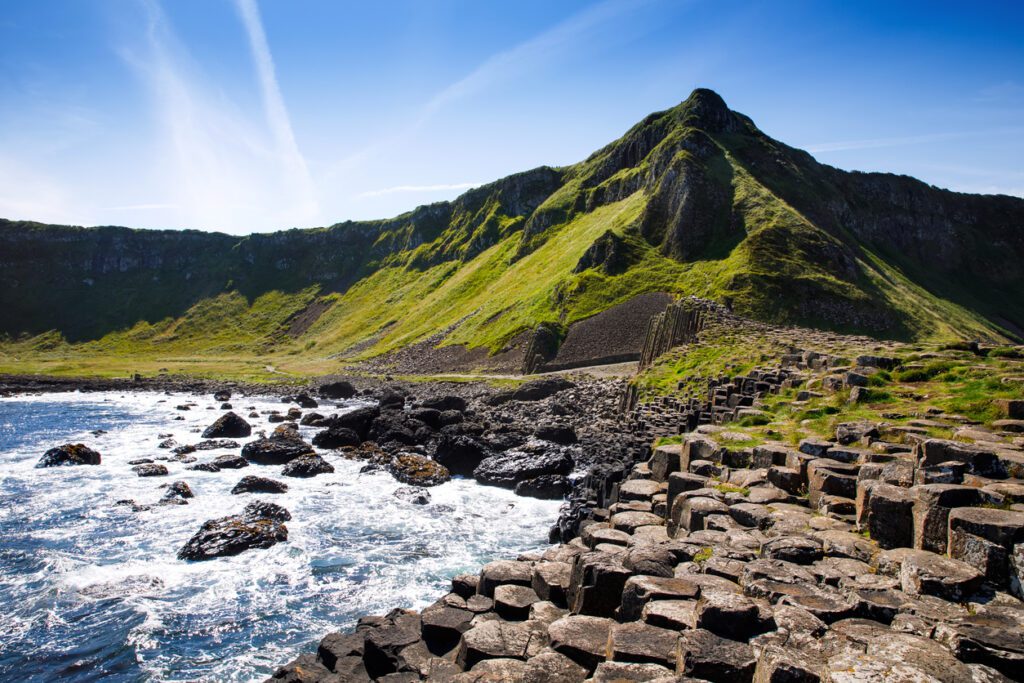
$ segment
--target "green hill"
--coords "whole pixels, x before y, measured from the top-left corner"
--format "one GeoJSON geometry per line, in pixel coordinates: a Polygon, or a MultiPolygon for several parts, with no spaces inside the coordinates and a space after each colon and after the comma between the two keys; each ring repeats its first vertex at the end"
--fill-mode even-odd
{"type": "Polygon", "coordinates": [[[1021,338],[1024,328],[1024,199],[969,195],[936,189],[909,177],[839,171],[768,137],[709,90],[697,90],[679,106],[648,116],[619,139],[574,166],[530,170],[472,190],[453,201],[421,207],[393,219],[239,237],[193,231],[140,231],[117,227],[83,228],[0,221],[0,294],[1,370],[33,368],[70,372],[86,359],[116,358],[127,368],[179,357],[283,362],[295,371],[318,371],[411,348],[460,347],[455,366],[487,365],[487,355],[525,348],[533,339],[555,347],[574,323],[652,291],[714,299],[751,318],[896,339],[1021,338]]]}

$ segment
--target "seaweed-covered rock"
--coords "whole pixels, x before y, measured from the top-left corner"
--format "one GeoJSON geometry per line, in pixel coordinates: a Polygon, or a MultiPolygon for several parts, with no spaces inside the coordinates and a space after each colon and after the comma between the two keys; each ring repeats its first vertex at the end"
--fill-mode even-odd
{"type": "Polygon", "coordinates": [[[274,494],[287,492],[288,488],[287,484],[271,479],[252,475],[248,475],[241,478],[231,491],[232,494],[255,493],[269,493],[274,494]]]}
{"type": "Polygon", "coordinates": [[[386,469],[400,482],[416,486],[426,487],[435,486],[449,481],[451,477],[450,472],[442,465],[427,457],[410,453],[401,453],[386,464],[386,469]]]}
{"type": "Polygon", "coordinates": [[[335,468],[319,455],[313,453],[298,457],[286,464],[282,470],[282,475],[286,476],[307,478],[316,476],[320,474],[333,473],[335,468]]]}
{"type": "Polygon", "coordinates": [[[287,528],[278,520],[260,515],[264,511],[254,509],[248,514],[234,515],[208,521],[203,524],[200,529],[177,554],[179,559],[196,561],[207,560],[219,557],[236,555],[249,549],[260,548],[268,548],[288,538],[287,528]]]}
{"type": "Polygon", "coordinates": [[[100,465],[101,457],[98,452],[82,444],[69,444],[47,450],[35,467],[42,468],[60,466],[87,465],[100,465]]]}
{"type": "Polygon", "coordinates": [[[247,460],[258,464],[281,465],[289,462],[294,459],[314,452],[311,446],[300,439],[276,436],[271,438],[262,438],[245,444],[242,450],[242,456],[247,460]]]}

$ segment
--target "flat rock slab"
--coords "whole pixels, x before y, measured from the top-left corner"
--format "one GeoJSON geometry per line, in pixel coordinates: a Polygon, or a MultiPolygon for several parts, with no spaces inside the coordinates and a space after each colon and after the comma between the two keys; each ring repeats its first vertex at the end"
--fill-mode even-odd
{"type": "Polygon", "coordinates": [[[524,562],[500,560],[485,564],[480,573],[478,592],[486,597],[494,597],[494,589],[499,585],[510,584],[530,587],[532,580],[533,567],[529,562],[524,562]]]}
{"type": "Polygon", "coordinates": [[[679,638],[678,653],[676,670],[679,674],[710,681],[751,681],[756,663],[751,647],[747,644],[722,638],[706,630],[683,631],[679,638]]]}
{"type": "Polygon", "coordinates": [[[496,587],[494,591],[494,608],[498,615],[507,620],[514,621],[526,620],[529,616],[530,606],[539,601],[539,597],[533,588],[511,584],[504,584],[496,587]]]}
{"type": "Polygon", "coordinates": [[[652,601],[669,600],[695,600],[700,593],[700,588],[694,583],[683,578],[646,576],[631,576],[626,582],[621,594],[621,606],[619,612],[620,618],[627,621],[639,619],[643,614],[645,605],[652,601]]]}
{"type": "Polygon", "coordinates": [[[953,602],[961,602],[980,588],[984,577],[980,571],[965,562],[945,557],[926,551],[918,551],[905,554],[900,571],[900,578],[903,592],[913,595],[932,595],[953,602]]]}
{"type": "Polygon", "coordinates": [[[523,625],[491,620],[477,625],[462,634],[456,659],[456,663],[464,670],[470,670],[478,663],[486,659],[507,658],[526,660],[527,649],[532,637],[531,631],[523,625]]]}
{"type": "Polygon", "coordinates": [[[629,622],[615,625],[611,628],[608,650],[609,657],[615,661],[638,663],[649,663],[667,666],[674,666],[676,643],[679,635],[678,631],[649,625],[643,622],[629,622]]]}
{"type": "Polygon", "coordinates": [[[615,514],[609,520],[613,528],[631,534],[637,527],[661,524],[664,520],[659,516],[649,512],[630,511],[615,514]]]}
{"type": "Polygon", "coordinates": [[[558,620],[552,623],[548,629],[552,649],[568,657],[589,671],[593,671],[601,661],[605,661],[606,657],[611,628],[614,622],[607,618],[578,615],[573,615],[558,620]]]}

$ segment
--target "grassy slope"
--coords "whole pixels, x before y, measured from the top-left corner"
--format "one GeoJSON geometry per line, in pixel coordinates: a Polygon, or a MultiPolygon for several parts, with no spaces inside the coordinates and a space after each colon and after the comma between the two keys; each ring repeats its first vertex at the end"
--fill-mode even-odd
{"type": "MultiPolygon", "coordinates": [[[[726,183],[731,191],[733,216],[741,217],[744,234],[712,244],[698,258],[685,262],[670,258],[640,235],[638,225],[650,199],[646,188],[584,212],[587,198],[624,187],[649,172],[659,153],[676,161],[691,157],[679,148],[694,130],[682,125],[667,132],[641,160],[608,173],[620,149],[615,142],[579,164],[562,170],[564,181],[534,213],[552,217],[546,230],[524,231],[525,218],[505,216],[498,200],[487,200],[473,215],[458,218],[431,241],[391,255],[345,291],[324,296],[330,308],[297,339],[287,334],[290,319],[321,296],[316,286],[292,293],[269,291],[250,300],[233,291],[201,301],[179,318],[139,324],[90,342],[68,345],[55,333],[0,343],[0,372],[40,371],[73,374],[121,374],[132,371],[155,372],[163,367],[198,374],[229,374],[250,379],[274,379],[281,371],[305,375],[335,369],[343,362],[376,356],[427,339],[498,351],[517,335],[541,323],[570,324],[644,292],[663,291],[731,302],[738,313],[761,319],[849,331],[857,330],[857,318],[825,317],[806,303],[828,298],[855,312],[882,309],[891,315],[897,335],[910,339],[946,340],[968,336],[999,338],[1001,332],[978,314],[937,297],[906,277],[893,262],[862,248],[857,253],[858,276],[840,276],[820,255],[841,248],[841,244],[764,185],[722,144],[712,180],[726,183]],[[633,258],[627,271],[613,275],[594,267],[577,274],[573,270],[588,247],[608,230],[622,237],[633,258]]],[[[671,112],[648,118],[651,126],[663,127],[671,112]]],[[[633,128],[622,140],[631,140],[648,122],[633,128]]]]}

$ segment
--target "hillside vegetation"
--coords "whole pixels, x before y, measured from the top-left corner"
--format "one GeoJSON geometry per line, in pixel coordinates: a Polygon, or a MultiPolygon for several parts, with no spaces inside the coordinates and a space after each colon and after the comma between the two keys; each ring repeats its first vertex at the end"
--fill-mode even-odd
{"type": "Polygon", "coordinates": [[[945,192],[903,176],[841,172],[768,137],[709,90],[698,90],[676,108],[650,115],[614,142],[572,167],[534,169],[469,191],[457,199],[420,208],[393,219],[239,237],[210,233],[51,226],[22,222],[0,222],[0,371],[99,372],[178,370],[258,377],[270,374],[324,372],[350,361],[371,359],[422,342],[498,351],[523,342],[541,325],[562,335],[568,325],[643,293],[657,291],[712,298],[753,319],[905,340],[1018,339],[1024,327],[1024,199],[945,192]]]}

